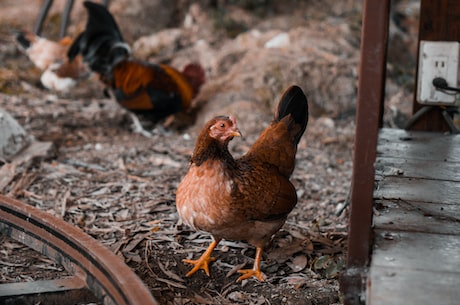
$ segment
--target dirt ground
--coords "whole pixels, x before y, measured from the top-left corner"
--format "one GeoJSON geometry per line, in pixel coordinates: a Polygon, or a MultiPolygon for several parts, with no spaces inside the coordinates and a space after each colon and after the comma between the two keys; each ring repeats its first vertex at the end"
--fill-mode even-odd
{"type": "MultiPolygon", "coordinates": [[[[8,111],[35,140],[53,142],[54,148],[47,157],[18,165],[7,184],[1,186],[0,192],[40,208],[77,226],[119,255],[138,274],[161,304],[341,304],[337,278],[345,262],[348,210],[344,206],[347,199],[351,175],[361,12],[360,1],[236,1],[113,1],[110,7],[138,58],[180,67],[192,60],[200,62],[206,69],[208,80],[195,102],[197,111],[192,121],[178,118],[168,127],[142,122],[153,133],[150,139],[134,132],[130,115],[113,101],[103,97],[101,84],[94,78],[81,82],[78,87],[66,94],[47,91],[39,85],[40,73],[16,47],[12,38],[15,30],[34,27],[36,11],[42,1],[3,0],[0,4],[0,107],[8,111]],[[299,145],[296,170],[291,178],[297,190],[299,201],[283,228],[275,235],[265,251],[262,267],[268,278],[263,284],[251,279],[236,284],[236,270],[252,263],[255,252],[253,247],[243,242],[225,241],[214,251],[218,261],[212,264],[210,278],[200,271],[189,279],[184,276],[189,269],[181,259],[200,256],[211,240],[209,234],[193,231],[179,223],[175,205],[175,190],[187,167],[197,133],[206,120],[217,114],[234,114],[246,138],[233,140],[230,147],[235,156],[244,154],[270,120],[274,108],[284,89],[296,83],[306,91],[312,113],[306,133],[299,145]]],[[[391,38],[400,41],[389,53],[390,59],[385,122],[386,126],[399,126],[409,111],[411,57],[400,63],[402,51],[413,45],[411,29],[392,25],[391,38]]],[[[0,283],[43,279],[64,276],[62,268],[19,244],[0,236],[0,283]]],[[[55,1],[43,35],[55,40],[64,1],[55,1]]],[[[86,18],[80,1],[76,1],[68,34],[73,37],[82,29],[86,18]]],[[[399,1],[401,7],[395,7],[413,19],[412,1],[399,1]]]]}

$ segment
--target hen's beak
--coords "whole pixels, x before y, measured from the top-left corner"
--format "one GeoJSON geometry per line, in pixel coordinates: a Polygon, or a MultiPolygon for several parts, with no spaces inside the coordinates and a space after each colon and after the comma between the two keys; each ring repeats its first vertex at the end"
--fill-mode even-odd
{"type": "Polygon", "coordinates": [[[236,118],[231,115],[230,114],[229,119],[232,121],[233,125],[231,129],[230,136],[233,137],[242,137],[242,135],[238,128],[237,127],[236,118]]]}
{"type": "Polygon", "coordinates": [[[237,129],[233,131],[232,130],[231,136],[234,137],[242,137],[242,136],[241,132],[237,129]]]}

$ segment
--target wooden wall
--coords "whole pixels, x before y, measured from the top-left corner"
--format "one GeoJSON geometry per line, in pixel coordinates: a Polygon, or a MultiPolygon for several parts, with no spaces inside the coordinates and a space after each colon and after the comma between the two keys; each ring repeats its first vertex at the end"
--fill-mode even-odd
{"type": "MultiPolygon", "coordinates": [[[[460,1],[456,0],[421,0],[420,13],[419,40],[440,41],[460,41],[460,1]]],[[[440,109],[436,108],[425,115],[413,125],[412,130],[439,131],[445,131],[449,130],[447,125],[442,117],[440,109]]],[[[413,109],[413,113],[415,113],[424,106],[417,103],[416,98],[416,94],[414,94],[413,109]]],[[[417,75],[415,82],[417,84],[417,75]]]]}

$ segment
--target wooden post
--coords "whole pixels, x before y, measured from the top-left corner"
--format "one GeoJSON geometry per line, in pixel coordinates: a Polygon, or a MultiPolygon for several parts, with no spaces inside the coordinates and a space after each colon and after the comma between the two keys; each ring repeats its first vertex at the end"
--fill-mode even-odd
{"type": "Polygon", "coordinates": [[[363,0],[363,22],[361,36],[361,43],[357,107],[352,182],[351,189],[347,268],[341,279],[341,289],[343,293],[345,305],[362,304],[361,296],[364,290],[364,286],[371,248],[371,233],[373,205],[374,177],[374,163],[376,159],[376,151],[379,129],[382,119],[386,70],[386,58],[390,0],[363,0]]]}

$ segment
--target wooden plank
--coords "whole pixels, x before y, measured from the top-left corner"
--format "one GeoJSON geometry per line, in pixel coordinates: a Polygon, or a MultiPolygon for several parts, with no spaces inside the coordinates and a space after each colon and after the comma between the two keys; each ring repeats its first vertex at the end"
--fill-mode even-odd
{"type": "Polygon", "coordinates": [[[410,137],[414,139],[434,138],[445,135],[450,136],[452,136],[450,134],[446,134],[441,132],[434,132],[412,131],[408,131],[403,129],[393,128],[381,128],[379,132],[379,142],[382,141],[396,141],[401,137],[410,137]]]}
{"type": "Polygon", "coordinates": [[[446,141],[443,144],[442,141],[437,141],[431,144],[417,143],[406,143],[402,142],[396,143],[389,143],[385,145],[379,145],[377,149],[378,156],[388,156],[404,158],[409,158],[415,160],[421,160],[430,161],[435,160],[449,162],[460,162],[460,146],[454,146],[454,144],[446,141]]]}
{"type": "Polygon", "coordinates": [[[414,270],[424,270],[436,272],[457,272],[460,278],[460,237],[457,235],[446,235],[415,232],[406,232],[381,230],[375,229],[375,240],[371,268],[374,266],[389,267],[414,270]]]}
{"type": "Polygon", "coordinates": [[[53,280],[45,280],[29,282],[9,283],[0,285],[0,304],[7,304],[75,304],[83,302],[88,303],[93,302],[97,302],[98,300],[87,288],[85,284],[80,278],[74,276],[71,277],[53,280]]]}
{"type": "Polygon", "coordinates": [[[456,205],[434,204],[410,201],[404,201],[398,200],[394,201],[384,200],[379,200],[375,203],[380,207],[378,211],[374,216],[374,228],[377,229],[391,231],[405,231],[460,235],[460,205],[456,205]]]}
{"type": "Polygon", "coordinates": [[[380,180],[384,176],[393,176],[411,178],[419,178],[437,180],[447,180],[460,182],[460,163],[434,160],[426,161],[428,160],[417,160],[395,157],[380,157],[376,162],[375,166],[376,170],[376,179],[380,180]]]}
{"type": "Polygon", "coordinates": [[[452,272],[437,272],[422,270],[411,270],[399,268],[372,266],[368,281],[366,304],[371,305],[449,305],[455,305],[459,304],[460,296],[460,274],[452,272]]]}
{"type": "Polygon", "coordinates": [[[407,132],[395,129],[382,129],[379,135],[379,140],[377,148],[377,155],[380,157],[388,157],[403,158],[417,160],[434,160],[450,162],[460,162],[460,135],[456,135],[437,133],[415,132],[407,132]]]}
{"type": "Polygon", "coordinates": [[[395,200],[400,199],[408,201],[415,201],[436,203],[449,204],[459,204],[460,183],[451,181],[433,180],[388,176],[377,182],[377,188],[374,192],[374,199],[387,199],[395,200]]]}
{"type": "Polygon", "coordinates": [[[77,277],[72,277],[55,280],[44,280],[29,282],[23,282],[0,284],[0,297],[10,296],[14,296],[28,294],[36,294],[54,292],[60,292],[70,290],[81,289],[85,289],[85,283],[77,277]]]}
{"type": "Polygon", "coordinates": [[[374,233],[374,247],[369,272],[366,304],[379,305],[395,305],[399,304],[416,305],[429,305],[433,304],[450,305],[457,304],[460,297],[460,235],[460,203],[458,199],[460,192],[460,137],[441,133],[409,132],[400,130],[382,129],[379,135],[378,157],[375,165],[376,171],[376,189],[374,193],[375,204],[380,207],[373,217],[374,233]]]}

